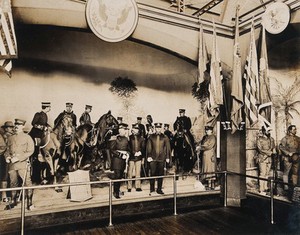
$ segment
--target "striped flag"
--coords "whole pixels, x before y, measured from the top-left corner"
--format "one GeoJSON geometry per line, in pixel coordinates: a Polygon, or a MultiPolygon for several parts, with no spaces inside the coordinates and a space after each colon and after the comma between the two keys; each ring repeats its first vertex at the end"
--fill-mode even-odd
{"type": "Polygon", "coordinates": [[[209,104],[211,109],[218,109],[220,105],[223,105],[223,96],[222,79],[223,79],[221,63],[218,51],[217,38],[216,33],[215,22],[213,25],[213,42],[211,59],[210,68],[210,75],[209,94],[210,92],[209,100],[209,104]]]}
{"type": "Polygon", "coordinates": [[[261,47],[259,65],[259,74],[260,88],[259,92],[260,96],[260,105],[258,109],[259,113],[259,118],[266,130],[270,129],[271,123],[271,112],[272,104],[271,100],[270,83],[268,75],[268,62],[267,51],[266,40],[265,29],[262,25],[262,30],[261,47]]]}
{"type": "Polygon", "coordinates": [[[200,20],[199,40],[199,45],[198,62],[198,84],[202,83],[204,80],[204,74],[207,69],[207,63],[209,62],[208,58],[207,49],[204,40],[203,26],[200,20]]]}
{"type": "Polygon", "coordinates": [[[244,97],[245,107],[245,113],[248,120],[250,124],[250,126],[253,126],[258,120],[258,112],[257,105],[259,101],[259,95],[258,90],[259,92],[258,71],[258,65],[256,48],[255,41],[254,32],[254,28],[253,23],[252,23],[250,36],[251,35],[249,52],[246,61],[244,76],[245,81],[246,79],[245,99],[244,97]]]}
{"type": "Polygon", "coordinates": [[[0,28],[0,68],[6,72],[10,77],[11,74],[12,64],[11,59],[16,58],[17,58],[17,44],[14,27],[11,9],[11,4],[10,0],[0,0],[0,14],[1,20],[0,18],[1,23],[0,28]]]}
{"type": "Polygon", "coordinates": [[[232,122],[232,134],[238,129],[242,121],[242,108],[244,104],[243,99],[242,77],[241,60],[239,41],[239,27],[238,6],[236,11],[235,30],[234,48],[233,53],[234,51],[233,60],[233,66],[232,87],[231,95],[232,97],[231,120],[232,122]]]}

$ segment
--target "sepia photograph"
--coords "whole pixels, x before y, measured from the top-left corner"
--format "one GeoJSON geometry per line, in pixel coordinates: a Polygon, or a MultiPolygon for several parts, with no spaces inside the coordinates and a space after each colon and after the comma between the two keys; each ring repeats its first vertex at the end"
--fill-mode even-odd
{"type": "Polygon", "coordinates": [[[156,234],[300,234],[300,135],[297,130],[300,126],[300,0],[0,0],[0,234],[156,234]]]}

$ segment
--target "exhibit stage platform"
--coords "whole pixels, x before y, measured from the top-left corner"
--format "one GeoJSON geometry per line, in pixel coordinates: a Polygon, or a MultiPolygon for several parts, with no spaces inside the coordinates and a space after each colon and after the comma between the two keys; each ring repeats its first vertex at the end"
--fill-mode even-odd
{"type": "MultiPolygon", "coordinates": [[[[30,211],[25,209],[25,231],[34,229],[47,228],[54,226],[60,226],[93,221],[101,221],[109,225],[110,208],[109,203],[109,184],[91,185],[91,198],[85,201],[73,201],[74,195],[68,195],[70,191],[68,187],[62,187],[62,192],[58,193],[53,188],[39,189],[35,189],[33,199],[34,209],[30,211]]],[[[173,178],[165,178],[163,186],[164,196],[153,192],[150,196],[150,187],[148,179],[142,182],[142,192],[138,192],[133,188],[131,192],[127,192],[127,186],[126,182],[122,184],[121,189],[124,193],[120,199],[112,198],[112,221],[123,216],[133,215],[132,216],[156,213],[160,213],[174,214],[174,207],[175,203],[174,196],[174,182],[173,178]]],[[[196,176],[191,175],[186,178],[178,177],[176,181],[176,210],[185,209],[195,209],[203,207],[222,207],[222,202],[218,186],[214,190],[205,188],[199,186],[196,176]]],[[[9,234],[20,233],[21,229],[21,204],[10,210],[4,210],[6,203],[1,202],[0,207],[0,234],[9,234]]],[[[64,183],[68,183],[67,176],[64,183]]]]}

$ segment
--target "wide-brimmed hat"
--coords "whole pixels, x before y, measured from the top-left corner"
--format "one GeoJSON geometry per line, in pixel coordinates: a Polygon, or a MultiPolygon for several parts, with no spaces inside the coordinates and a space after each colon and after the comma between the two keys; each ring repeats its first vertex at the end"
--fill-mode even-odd
{"type": "Polygon", "coordinates": [[[7,121],[3,124],[5,125],[0,126],[3,128],[12,127],[14,127],[14,125],[12,121],[7,121]]]}

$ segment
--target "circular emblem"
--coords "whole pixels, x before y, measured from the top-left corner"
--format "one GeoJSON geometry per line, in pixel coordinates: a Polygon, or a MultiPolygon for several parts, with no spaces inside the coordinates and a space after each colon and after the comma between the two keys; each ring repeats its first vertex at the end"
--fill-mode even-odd
{"type": "Polygon", "coordinates": [[[263,13],[262,21],[263,25],[268,32],[272,34],[278,34],[282,32],[288,25],[290,20],[290,10],[288,6],[282,2],[276,2],[267,7],[267,8],[264,14],[263,13]]]}
{"type": "Polygon", "coordinates": [[[138,21],[138,8],[136,2],[133,0],[88,0],[86,7],[86,15],[88,24],[93,33],[102,40],[110,42],[118,42],[124,40],[130,36],[136,28],[138,21]]]}

